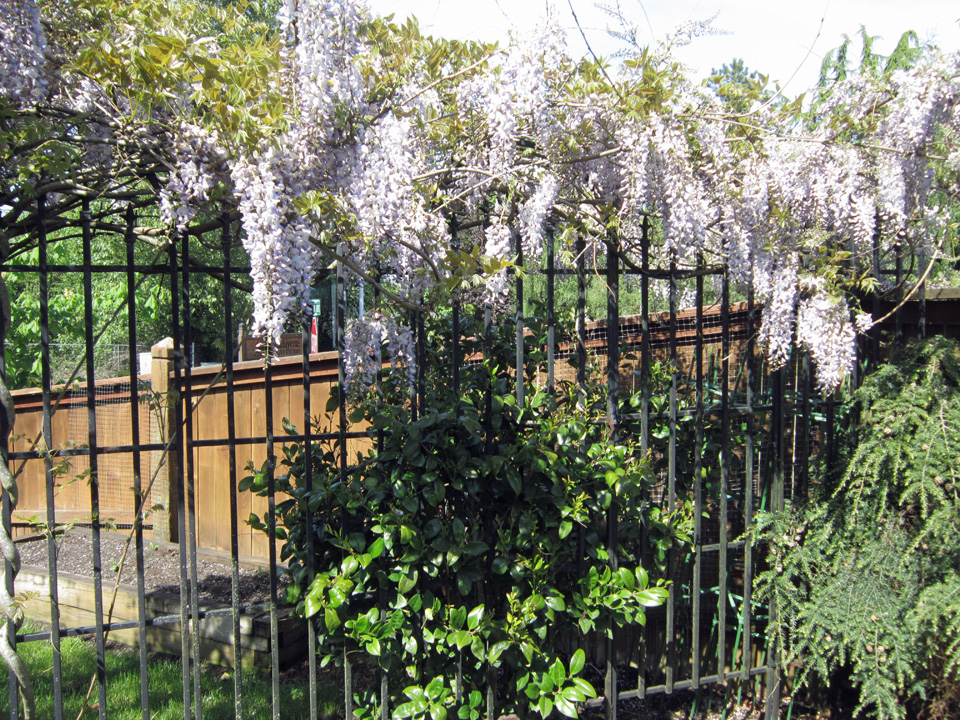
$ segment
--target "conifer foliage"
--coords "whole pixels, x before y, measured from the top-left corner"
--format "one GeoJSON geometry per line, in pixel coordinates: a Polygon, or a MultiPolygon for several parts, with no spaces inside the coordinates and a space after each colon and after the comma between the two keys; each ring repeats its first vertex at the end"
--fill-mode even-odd
{"type": "Polygon", "coordinates": [[[956,717],[960,709],[960,523],[958,476],[960,464],[960,366],[956,341],[939,338],[910,346],[868,376],[857,395],[860,415],[845,468],[834,483],[825,482],[811,503],[765,519],[758,525],[760,534],[771,542],[771,564],[757,580],[761,595],[776,605],[780,618],[776,628],[788,657],[800,661],[802,682],[817,676],[828,683],[838,670],[849,671],[860,694],[859,710],[877,718],[956,717]]]}

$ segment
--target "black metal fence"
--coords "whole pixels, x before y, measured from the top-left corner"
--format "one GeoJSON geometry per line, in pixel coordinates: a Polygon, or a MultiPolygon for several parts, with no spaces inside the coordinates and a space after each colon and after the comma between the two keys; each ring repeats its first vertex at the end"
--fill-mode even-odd
{"type": "MultiPolygon", "coordinates": [[[[268,363],[262,426],[240,433],[233,400],[236,323],[233,287],[242,285],[248,270],[235,261],[236,222],[225,216],[160,248],[152,262],[137,261],[143,219],[132,210],[86,204],[74,224],[81,234],[83,262],[58,266],[47,262],[48,244],[64,241],[47,227],[42,197],[36,215],[37,265],[3,265],[5,274],[36,279],[40,302],[43,432],[28,448],[10,453],[5,432],[2,447],[11,465],[38,460],[46,465],[46,515],[42,520],[49,578],[49,630],[18,633],[11,623],[5,628],[11,646],[40,641],[54,646],[51,673],[54,717],[63,718],[63,671],[59,649],[63,637],[92,636],[98,662],[94,683],[99,718],[110,717],[106,660],[109,634],[132,630],[139,644],[141,714],[151,718],[148,642],[150,628],[180,626],[184,716],[202,718],[200,626],[212,618],[223,618],[235,654],[241,646],[243,614],[267,613],[274,717],[280,717],[281,623],[276,544],[268,543],[269,603],[245,607],[240,594],[238,447],[261,446],[267,458],[276,458],[280,445],[271,389],[274,371],[268,363]],[[63,448],[52,430],[60,391],[50,382],[49,279],[66,274],[79,276],[85,295],[85,357],[73,376],[95,377],[95,349],[104,318],[93,317],[92,278],[105,273],[126,287],[130,444],[98,434],[96,384],[87,383],[87,444],[63,448]],[[69,628],[62,622],[58,592],[57,513],[58,463],[66,457],[84,457],[94,479],[101,461],[113,455],[127,455],[132,469],[130,560],[136,571],[136,618],[122,622],[114,620],[113,572],[104,566],[100,551],[104,535],[98,481],[89,482],[93,624],[69,628]],[[232,523],[229,607],[205,610],[199,601],[197,515],[207,509],[198,507],[195,449],[218,446],[227,452],[230,490],[226,503],[232,523]],[[175,435],[160,442],[142,432],[137,372],[139,348],[160,338],[144,338],[137,319],[138,284],[157,278],[169,289],[169,331],[176,359],[171,378],[175,435]],[[177,470],[180,612],[149,616],[145,578],[150,572],[143,518],[151,511],[143,502],[156,476],[144,475],[143,453],[165,453],[177,470]],[[187,348],[195,344],[198,277],[217,279],[220,295],[202,301],[219,313],[223,367],[213,382],[226,385],[226,436],[200,439],[193,408],[206,398],[195,390],[187,348]],[[127,251],[122,262],[94,262],[94,248],[104,234],[124,239],[127,251]],[[205,247],[202,262],[191,255],[205,247]]],[[[599,704],[608,718],[616,717],[619,702],[737,681],[760,694],[768,719],[779,715],[782,673],[778,648],[765,637],[769,608],[755,604],[750,589],[765,555],[745,538],[759,512],[780,509],[789,495],[804,495],[835,453],[834,431],[845,411],[839,399],[816,394],[810,365],[804,358],[772,372],[754,345],[761,311],[751,295],[733,286],[724,266],[681,267],[675,258],[655,261],[654,222],[643,224],[641,265],[626,267],[619,258],[619,239],[607,237],[604,267],[587,266],[582,240],[568,265],[560,263],[551,238],[539,268],[524,262],[519,239],[516,250],[525,274],[513,274],[512,311],[497,320],[487,307],[484,322],[512,322],[516,333],[516,368],[526,367],[524,329],[534,319],[546,326],[544,384],[550,392],[561,382],[574,382],[585,394],[589,384],[604,383],[607,400],[604,421],[612,437],[632,435],[651,456],[662,481],[649,498],[671,512],[684,501],[692,504],[693,534],[689,546],[671,548],[668,562],[669,596],[663,609],[652,611],[641,637],[614,639],[604,648],[605,682],[599,704]],[[557,305],[558,288],[573,298],[571,337],[562,337],[557,305]],[[605,296],[605,320],[589,328],[587,313],[591,285],[605,296]],[[621,288],[639,294],[638,319],[621,319],[621,288]],[[529,318],[532,290],[542,294],[545,317],[529,318]],[[627,413],[620,399],[638,388],[638,404],[627,413]],[[705,464],[716,470],[716,481],[705,482],[705,464]],[[692,307],[680,308],[682,291],[693,297],[692,307]],[[599,358],[602,378],[588,369],[599,358]]],[[[302,443],[308,458],[313,446],[337,439],[344,454],[348,440],[368,437],[348,424],[346,401],[341,393],[337,429],[286,435],[283,442],[302,443]]],[[[311,317],[303,319],[302,417],[290,419],[308,430],[320,410],[312,399],[309,363],[311,317]]],[[[305,716],[317,717],[316,625],[305,623],[311,704],[305,716]]],[[[460,346],[462,307],[451,310],[452,381],[456,386],[464,359],[460,346]]],[[[337,271],[335,325],[342,341],[348,277],[337,271]]],[[[236,654],[232,678],[237,718],[245,716],[244,672],[236,654]]],[[[353,690],[349,662],[345,670],[345,715],[351,717],[353,690]]],[[[3,523],[9,535],[15,498],[3,493],[3,523]]],[[[425,337],[423,316],[410,318],[423,357],[425,337]]],[[[18,718],[16,679],[10,674],[11,718],[18,718]]],[[[516,371],[516,396],[531,392],[523,371],[516,371]]],[[[422,412],[426,401],[421,373],[413,412],[422,412]]],[[[7,592],[17,595],[14,567],[7,561],[7,592]]],[[[271,474],[268,495],[270,525],[276,498],[271,474]]],[[[902,339],[902,318],[898,310],[895,329],[902,339]]],[[[383,718],[389,712],[384,680],[383,718]]],[[[919,328],[925,317],[921,298],[919,328]]]]}

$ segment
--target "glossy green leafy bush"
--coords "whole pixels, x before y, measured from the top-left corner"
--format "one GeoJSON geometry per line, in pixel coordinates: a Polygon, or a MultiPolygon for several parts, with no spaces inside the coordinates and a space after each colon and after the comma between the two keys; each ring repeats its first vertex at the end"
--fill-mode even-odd
{"type": "MultiPolygon", "coordinates": [[[[589,399],[579,404],[575,390],[554,396],[532,392],[522,406],[514,395],[515,377],[501,369],[510,344],[508,340],[486,348],[486,361],[463,367],[459,393],[450,387],[448,345],[432,342],[424,413],[412,420],[410,402],[386,378],[383,399],[361,403],[350,419],[370,422],[372,450],[342,468],[338,442],[312,448],[312,492],[305,491],[305,453],[301,443],[287,445],[276,474],[276,489],[291,496],[276,508],[292,581],[286,599],[317,624],[322,662],[365,655],[390,674],[391,710],[397,717],[474,718],[486,712],[486,687],[497,687],[497,712],[577,715],[577,704],[595,696],[594,687],[580,675],[589,659],[582,650],[571,652],[586,635],[611,635],[616,628],[645,623],[645,609],[662,603],[667,595],[663,581],[652,581],[643,562],[657,575],[665,546],[685,540],[689,517],[657,513],[661,532],[642,549],[640,531],[650,512],[643,495],[654,479],[638,446],[630,440],[612,441],[589,399]],[[308,580],[307,533],[312,533],[315,580],[308,580]],[[615,552],[608,549],[607,537],[613,524],[618,535],[615,552]],[[304,522],[306,506],[314,514],[310,528],[304,522]]],[[[361,712],[374,712],[379,700],[373,688],[360,689],[357,698],[361,712]]],[[[243,487],[266,493],[266,468],[244,480],[243,487]]],[[[483,348],[467,341],[466,353],[483,348]]]]}

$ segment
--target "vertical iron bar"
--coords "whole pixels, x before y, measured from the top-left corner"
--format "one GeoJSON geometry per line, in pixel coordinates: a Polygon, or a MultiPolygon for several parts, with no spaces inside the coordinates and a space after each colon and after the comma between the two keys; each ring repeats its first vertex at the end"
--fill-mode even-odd
{"type": "MultiPolygon", "coordinates": [[[[753,365],[754,341],[753,337],[754,317],[754,298],[752,289],[749,289],[748,302],[745,353],[745,420],[746,426],[745,449],[744,510],[745,533],[749,534],[753,521],[754,499],[754,450],[753,365]]],[[[752,613],[753,543],[749,541],[744,544],[744,595],[742,612],[743,664],[741,679],[744,684],[749,681],[752,664],[752,613]]]]}
{"type": "Polygon", "coordinates": [[[700,681],[701,649],[700,645],[701,581],[703,554],[702,520],[703,506],[702,456],[704,429],[704,404],[703,387],[704,383],[703,362],[703,305],[704,283],[703,271],[706,266],[702,254],[698,254],[697,263],[698,273],[696,281],[696,329],[695,362],[696,367],[695,406],[694,477],[694,507],[693,511],[694,525],[694,564],[692,586],[692,658],[692,689],[699,689],[700,681]]]}
{"type": "MultiPolygon", "coordinates": [[[[56,528],[56,515],[55,500],[56,480],[50,452],[44,452],[46,488],[47,544],[50,606],[51,617],[52,671],[55,719],[61,720],[63,716],[62,687],[62,674],[57,556],[57,551],[54,532],[56,528]]],[[[41,371],[43,414],[43,446],[47,449],[53,448],[50,362],[49,351],[49,296],[47,254],[47,238],[44,195],[38,199],[38,224],[41,343],[41,371]]],[[[11,711],[16,719],[18,694],[16,682],[11,673],[11,711]]],[[[16,628],[11,624],[7,628],[11,635],[11,645],[16,648],[16,628]]],[[[13,595],[13,578],[12,569],[7,567],[7,577],[10,584],[8,591],[13,595]]]]}
{"type": "Polygon", "coordinates": [[[89,464],[89,481],[91,505],[91,542],[94,595],[96,662],[96,672],[99,704],[98,715],[102,720],[107,717],[104,621],[100,525],[99,478],[99,451],[96,421],[96,386],[94,353],[95,349],[92,286],[92,232],[89,199],[83,199],[81,207],[81,224],[83,247],[83,266],[86,382],[86,401],[88,432],[89,464]]]}
{"type": "Polygon", "coordinates": [[[918,338],[922,340],[926,338],[926,281],[921,282],[917,291],[918,293],[918,338]]]}
{"type": "MultiPolygon", "coordinates": [[[[649,253],[650,249],[649,226],[649,218],[645,215],[642,220],[641,229],[641,349],[640,364],[641,386],[641,421],[640,444],[642,454],[646,456],[649,450],[650,430],[650,406],[651,398],[650,375],[650,339],[649,316],[649,253]]],[[[651,659],[649,652],[642,652],[638,673],[638,696],[642,699],[646,697],[646,672],[651,659]]],[[[649,546],[646,519],[644,515],[644,526],[641,541],[641,551],[644,558],[648,557],[649,546]]],[[[649,495],[643,499],[649,502],[649,495]]]]}
{"type": "MultiPolygon", "coordinates": [[[[461,340],[460,313],[461,309],[459,295],[456,295],[453,301],[452,312],[452,319],[453,387],[454,397],[459,396],[460,388],[461,360],[461,340]]],[[[454,215],[450,222],[451,245],[455,252],[459,248],[457,234],[458,225],[454,215]]],[[[459,411],[459,403],[454,411],[459,411]]]]}
{"type": "Polygon", "coordinates": [[[270,646],[272,713],[273,720],[280,720],[279,651],[277,563],[276,544],[276,483],[275,478],[276,462],[273,414],[274,408],[272,369],[273,365],[272,349],[268,349],[264,358],[265,420],[267,463],[267,512],[270,606],[270,646]]]}
{"type": "MultiPolygon", "coordinates": [[[[305,545],[306,559],[305,564],[307,575],[306,580],[309,585],[316,576],[315,561],[315,543],[313,527],[314,519],[309,503],[313,493],[312,458],[313,454],[311,404],[310,350],[313,309],[312,305],[304,314],[301,340],[302,350],[303,434],[304,475],[303,479],[305,496],[304,501],[304,524],[306,531],[305,545]]],[[[318,720],[317,696],[316,627],[314,620],[308,620],[307,625],[309,689],[309,720],[318,720]]]]}
{"type": "Polygon", "coordinates": [[[800,431],[798,435],[802,440],[802,444],[799,449],[798,457],[793,458],[795,465],[799,460],[799,481],[797,485],[797,491],[800,500],[805,501],[809,485],[809,476],[810,454],[812,450],[811,435],[811,421],[812,407],[811,403],[812,387],[812,371],[809,354],[804,352],[801,369],[801,396],[802,410],[799,420],[800,431]]]}
{"type": "Polygon", "coordinates": [[[641,450],[645,455],[649,448],[650,430],[650,407],[651,397],[650,374],[650,354],[649,301],[649,257],[650,249],[649,226],[649,218],[645,215],[642,220],[641,253],[641,390],[641,450]]]}
{"type": "MultiPolygon", "coordinates": [[[[872,315],[874,319],[879,318],[880,302],[880,296],[879,289],[881,282],[880,239],[880,223],[876,223],[875,229],[872,241],[873,271],[876,284],[871,294],[872,300],[872,315]]],[[[872,341],[871,366],[872,367],[879,363],[880,355],[880,329],[878,325],[874,325],[870,331],[872,341]]]]}
{"type": "MultiPolygon", "coordinates": [[[[380,720],[390,720],[390,699],[388,670],[380,669],[380,720]]],[[[381,413],[384,407],[383,390],[383,367],[382,346],[376,345],[376,386],[377,408],[381,413]]],[[[385,482],[385,473],[382,461],[385,437],[383,429],[378,427],[376,434],[376,460],[378,480],[381,483],[385,482]]],[[[386,585],[381,585],[379,598],[380,616],[381,622],[386,623],[388,619],[389,599],[386,585]]],[[[380,572],[386,574],[388,570],[385,558],[382,554],[378,559],[380,572]]],[[[374,307],[379,310],[381,298],[379,287],[374,289],[374,307]]],[[[376,268],[376,275],[379,281],[381,277],[381,268],[378,260],[376,268]]]]}
{"type": "MultiPolygon", "coordinates": [[[[182,436],[183,426],[182,377],[181,372],[184,354],[181,338],[180,298],[176,241],[172,241],[169,247],[170,267],[172,332],[174,344],[174,381],[170,397],[175,398],[173,435],[169,441],[170,453],[176,455],[177,511],[177,531],[181,602],[180,619],[182,680],[184,720],[191,720],[191,695],[192,667],[190,644],[189,621],[189,609],[193,601],[187,568],[186,525],[184,467],[183,457],[184,443],[182,436]]],[[[169,462],[174,462],[174,458],[170,458],[169,462]]]]}
{"type": "Polygon", "coordinates": [[[426,397],[426,342],[425,319],[423,312],[418,312],[416,317],[417,321],[417,336],[416,340],[418,351],[418,371],[417,384],[418,403],[421,415],[425,412],[426,397]]]}
{"type": "MultiPolygon", "coordinates": [[[[411,333],[414,336],[416,345],[415,357],[416,367],[415,380],[417,387],[412,388],[411,395],[411,420],[415,422],[419,416],[418,399],[419,395],[417,389],[422,372],[423,362],[420,352],[420,348],[416,340],[419,336],[418,329],[418,311],[412,309],[409,314],[409,318],[411,333]]],[[[335,328],[333,333],[334,343],[334,348],[339,351],[336,328],[336,311],[334,310],[333,315],[335,328]]],[[[336,308],[336,302],[333,307],[336,308]]]]}
{"type": "MultiPolygon", "coordinates": [[[[771,372],[770,379],[772,401],[771,416],[770,489],[771,504],[770,511],[777,512],[783,508],[784,486],[783,448],[784,438],[784,414],[783,399],[785,375],[782,369],[771,372]]],[[[765,713],[766,720],[775,720],[779,717],[780,694],[780,649],[775,636],[768,636],[765,713]]],[[[777,620],[777,609],[775,604],[771,604],[769,610],[769,625],[775,628],[777,620]]]]}
{"type": "Polygon", "coordinates": [[[721,291],[721,345],[722,349],[721,374],[721,475],[719,505],[719,553],[718,562],[719,568],[718,617],[717,682],[721,683],[725,682],[726,670],[726,609],[728,597],[727,581],[728,565],[728,532],[729,510],[728,501],[730,477],[730,466],[732,450],[730,441],[729,370],[731,349],[730,326],[729,266],[724,262],[723,269],[721,291]]]}
{"type": "Polygon", "coordinates": [[[896,338],[896,348],[903,349],[905,340],[904,336],[902,307],[904,298],[903,287],[903,244],[899,239],[895,244],[895,269],[896,305],[895,316],[896,338]]]}
{"type": "MultiPolygon", "coordinates": [[[[347,422],[345,372],[343,361],[345,349],[345,324],[346,298],[345,279],[342,264],[337,263],[336,286],[337,297],[335,314],[336,322],[335,346],[338,351],[338,397],[339,457],[341,481],[346,485],[347,479],[348,456],[347,449],[347,422]]],[[[345,646],[343,655],[344,669],[344,692],[345,716],[347,720],[352,720],[353,716],[352,666],[345,646]]],[[[422,359],[418,364],[418,370],[422,378],[423,366],[422,359]]],[[[420,397],[421,413],[424,399],[420,397]]],[[[343,525],[346,519],[344,510],[343,525]]]]}
{"type": "Polygon", "coordinates": [[[228,444],[230,524],[231,587],[232,633],[234,648],[234,669],[233,676],[235,717],[243,718],[243,704],[240,609],[238,487],[236,445],[236,416],[234,396],[234,364],[235,356],[232,308],[232,294],[230,284],[232,277],[232,242],[229,218],[224,214],[221,218],[222,227],[221,242],[224,278],[224,297],[225,378],[226,390],[228,444]]]}
{"type": "Polygon", "coordinates": [[[184,340],[185,351],[183,399],[186,410],[185,424],[186,442],[186,484],[187,520],[186,524],[189,558],[189,575],[191,606],[190,630],[193,666],[194,712],[197,720],[202,720],[202,702],[200,644],[200,616],[197,561],[196,477],[194,441],[194,412],[192,392],[192,378],[193,350],[190,287],[189,234],[185,233],[181,237],[182,277],[181,284],[184,340]]]}
{"type": "Polygon", "coordinates": [[[547,390],[550,395],[555,394],[555,292],[555,246],[554,229],[551,224],[547,229],[545,240],[547,244],[546,252],[547,256],[547,362],[547,390]]]}
{"type": "Polygon", "coordinates": [[[576,348],[576,379],[580,403],[585,406],[586,400],[586,346],[585,312],[586,298],[585,275],[585,243],[582,236],[578,235],[576,239],[576,273],[578,290],[577,295],[576,318],[577,343],[576,348]]]}
{"type": "MultiPolygon", "coordinates": [[[[669,269],[669,346],[671,377],[669,404],[668,477],[668,511],[672,513],[676,506],[676,476],[677,470],[676,447],[677,443],[679,366],[677,348],[677,322],[679,289],[677,276],[676,255],[672,252],[669,269]]],[[[671,582],[668,592],[666,615],[666,635],[667,662],[665,683],[667,694],[672,694],[675,680],[676,652],[675,626],[676,620],[676,582],[671,582]]],[[[668,577],[675,581],[677,560],[675,550],[671,547],[668,552],[668,577]]]]}
{"type": "Polygon", "coordinates": [[[512,235],[515,242],[517,271],[516,276],[516,384],[517,406],[522,409],[525,403],[524,369],[525,365],[524,352],[524,312],[523,308],[524,298],[524,288],[522,274],[524,258],[523,253],[522,239],[520,234],[515,228],[511,228],[512,235]]]}
{"type": "MultiPolygon", "coordinates": [[[[484,389],[484,453],[489,456],[493,451],[493,396],[496,379],[491,376],[484,389]]],[[[495,712],[497,683],[497,669],[488,662],[485,669],[485,691],[486,713],[488,720],[496,720],[495,712]]],[[[492,361],[493,332],[493,312],[491,304],[487,302],[484,307],[484,357],[487,364],[492,361]]],[[[484,502],[483,523],[492,545],[493,527],[493,502],[484,502]]],[[[483,579],[483,592],[482,603],[491,604],[493,600],[489,573],[483,579]]]]}
{"type": "MultiPolygon", "coordinates": [[[[619,345],[620,341],[619,326],[619,238],[610,230],[606,240],[607,322],[606,344],[607,358],[607,414],[608,434],[612,444],[619,441],[619,345]]],[[[607,720],[616,720],[618,711],[616,647],[612,638],[606,640],[606,669],[605,688],[607,720]]],[[[613,491],[612,498],[607,514],[607,550],[611,569],[616,572],[618,564],[618,499],[613,491]]]]}
{"type": "Polygon", "coordinates": [[[144,571],[143,521],[147,511],[141,475],[142,471],[140,448],[142,444],[140,431],[139,392],[136,311],[135,240],[134,227],[136,218],[133,206],[128,204],[125,221],[126,269],[128,326],[128,355],[130,386],[131,434],[135,449],[132,455],[135,507],[134,525],[135,559],[137,574],[137,606],[141,712],[142,720],[149,720],[148,660],[146,642],[146,609],[144,571]]]}

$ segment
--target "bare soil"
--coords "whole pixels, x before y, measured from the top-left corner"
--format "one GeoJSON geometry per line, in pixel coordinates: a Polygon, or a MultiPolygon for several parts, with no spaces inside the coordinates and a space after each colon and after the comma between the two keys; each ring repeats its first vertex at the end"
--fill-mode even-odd
{"type": "MultiPolygon", "coordinates": [[[[176,545],[154,543],[144,540],[143,572],[146,591],[180,594],[181,580],[181,556],[176,545]]],[[[105,590],[111,588],[118,577],[120,583],[137,585],[137,569],[135,548],[132,540],[127,544],[127,533],[102,532],[100,536],[100,566],[105,590]]],[[[75,528],[55,538],[57,572],[94,577],[93,548],[90,532],[75,528]]],[[[216,602],[227,604],[231,603],[232,571],[230,563],[199,556],[197,560],[198,595],[201,601],[216,602]]],[[[239,571],[240,602],[245,605],[269,602],[270,593],[269,572],[267,568],[241,565],[239,571]]],[[[48,564],[48,546],[45,539],[17,542],[22,564],[46,568],[48,564]]],[[[189,579],[190,561],[188,556],[185,560],[189,579]]]]}

